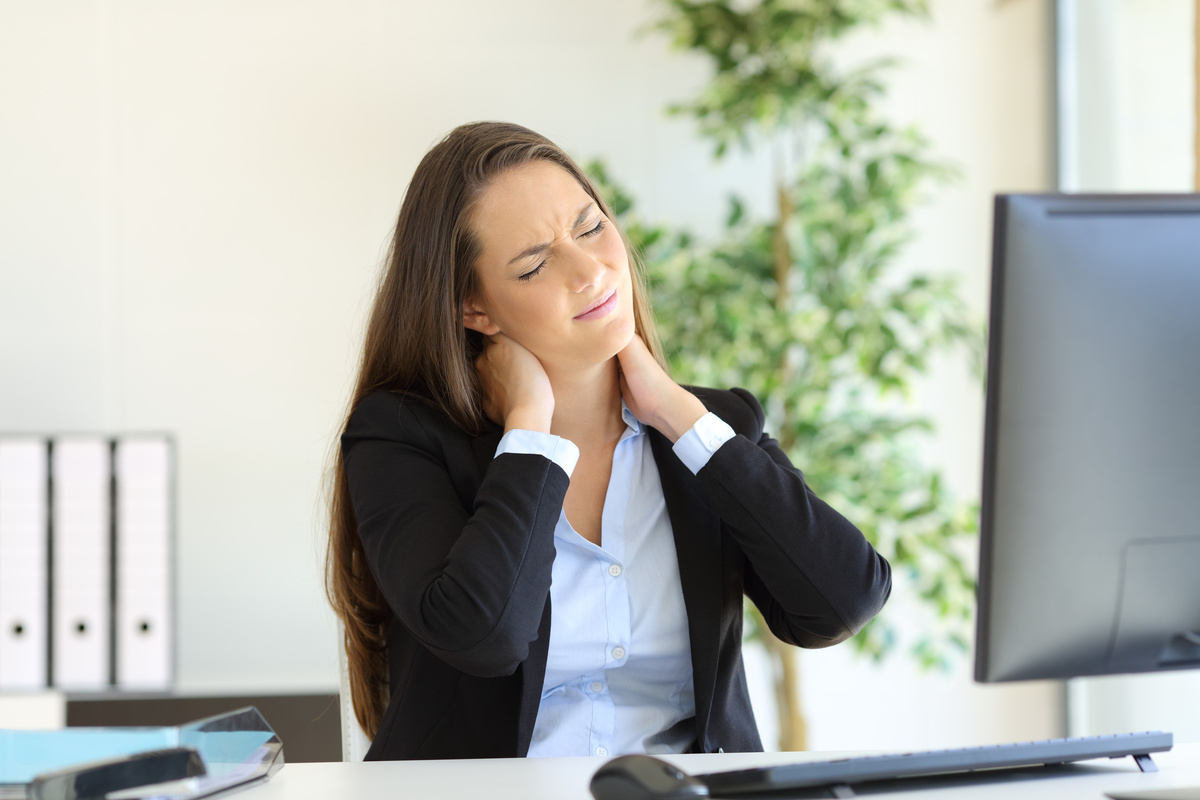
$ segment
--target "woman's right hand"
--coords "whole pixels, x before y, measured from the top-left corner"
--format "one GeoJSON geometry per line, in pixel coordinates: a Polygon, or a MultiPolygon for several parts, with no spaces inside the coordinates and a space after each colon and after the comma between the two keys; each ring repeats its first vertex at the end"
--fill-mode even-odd
{"type": "Polygon", "coordinates": [[[477,358],[475,364],[481,380],[485,414],[495,422],[504,426],[505,430],[522,429],[549,433],[554,409],[554,395],[549,379],[539,360],[527,349],[505,334],[498,333],[486,338],[484,350],[477,358]]]}

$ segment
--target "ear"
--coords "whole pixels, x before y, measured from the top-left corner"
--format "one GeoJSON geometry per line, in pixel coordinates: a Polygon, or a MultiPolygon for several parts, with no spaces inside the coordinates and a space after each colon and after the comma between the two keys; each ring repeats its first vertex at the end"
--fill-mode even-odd
{"type": "Polygon", "coordinates": [[[500,329],[482,306],[477,301],[470,299],[463,303],[463,323],[466,328],[476,331],[488,336],[498,333],[500,329]]]}

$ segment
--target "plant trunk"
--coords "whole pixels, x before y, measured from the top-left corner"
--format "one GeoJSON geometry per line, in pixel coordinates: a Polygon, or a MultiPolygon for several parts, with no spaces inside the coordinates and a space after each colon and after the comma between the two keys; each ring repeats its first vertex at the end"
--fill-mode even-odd
{"type": "Polygon", "coordinates": [[[764,625],[761,640],[770,657],[774,674],[774,685],[779,725],[779,746],[781,751],[802,751],[807,749],[807,728],[802,709],[799,687],[799,667],[798,650],[775,637],[764,625]]]}
{"type": "MultiPolygon", "coordinates": [[[[779,746],[782,751],[802,751],[807,749],[807,727],[802,711],[800,694],[798,650],[775,637],[764,624],[762,628],[762,641],[771,659],[774,675],[774,684],[779,725],[779,746]]],[[[777,287],[775,302],[777,310],[785,311],[788,300],[788,279],[792,263],[786,228],[794,210],[785,181],[780,179],[777,185],[778,218],[773,237],[773,272],[777,287]]],[[[794,366],[786,353],[780,367],[781,377],[785,384],[793,378],[794,366]]],[[[789,433],[792,427],[785,419],[783,427],[789,433]]]]}
{"type": "Polygon", "coordinates": [[[784,182],[780,181],[777,185],[778,219],[774,232],[773,245],[774,276],[777,286],[777,294],[775,299],[776,309],[783,309],[788,299],[788,277],[792,262],[786,232],[786,226],[792,215],[793,208],[789,192],[784,182]]]}

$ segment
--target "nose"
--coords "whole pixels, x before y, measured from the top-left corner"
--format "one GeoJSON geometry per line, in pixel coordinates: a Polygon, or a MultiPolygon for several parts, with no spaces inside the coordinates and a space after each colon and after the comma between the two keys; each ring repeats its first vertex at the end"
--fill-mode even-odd
{"type": "Polygon", "coordinates": [[[580,293],[601,283],[605,265],[588,252],[577,246],[571,249],[570,264],[567,272],[568,288],[575,293],[580,293]]]}

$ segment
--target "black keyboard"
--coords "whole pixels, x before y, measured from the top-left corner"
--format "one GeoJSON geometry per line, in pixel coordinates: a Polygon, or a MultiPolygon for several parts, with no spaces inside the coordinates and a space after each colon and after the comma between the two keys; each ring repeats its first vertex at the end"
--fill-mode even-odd
{"type": "Polygon", "coordinates": [[[1001,768],[1052,765],[1083,760],[1132,756],[1142,771],[1157,770],[1149,754],[1170,750],[1173,744],[1172,733],[1146,732],[1101,736],[1070,738],[954,749],[854,757],[712,773],[690,776],[651,756],[626,756],[610,761],[594,775],[591,787],[596,800],[619,798],[688,798],[742,796],[755,793],[828,786],[834,796],[852,796],[851,787],[858,783],[1001,768]]]}

